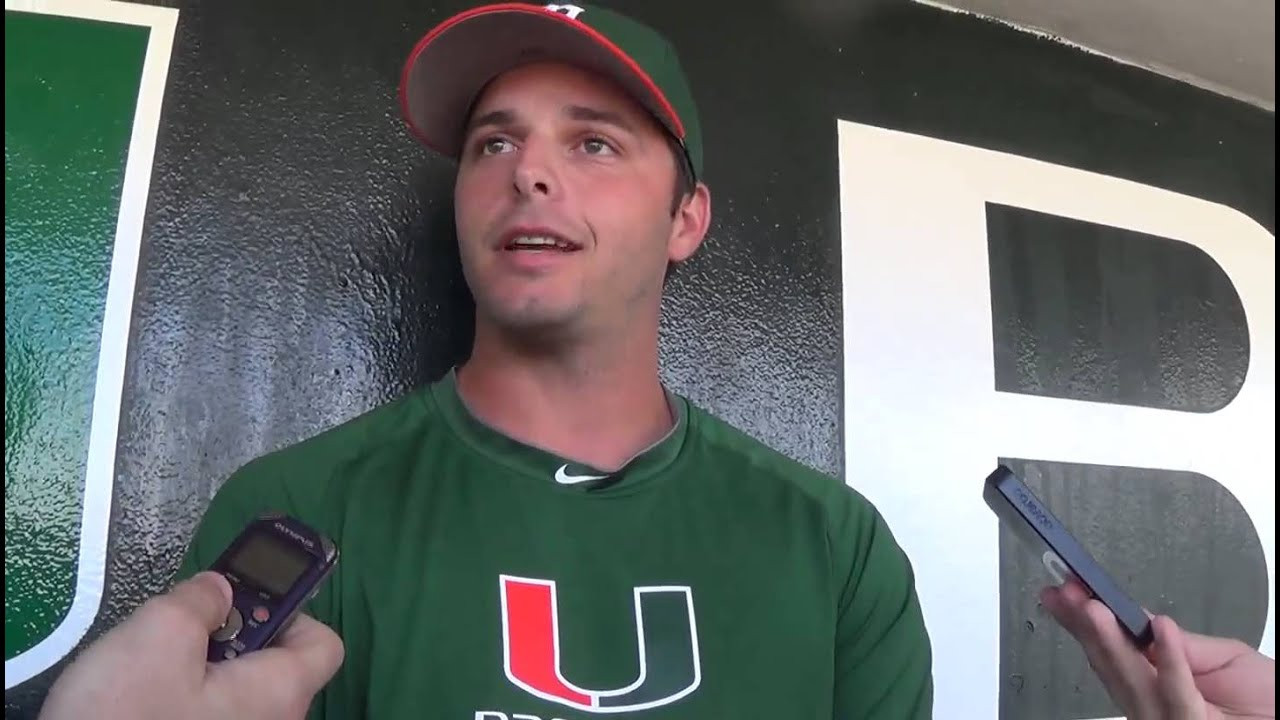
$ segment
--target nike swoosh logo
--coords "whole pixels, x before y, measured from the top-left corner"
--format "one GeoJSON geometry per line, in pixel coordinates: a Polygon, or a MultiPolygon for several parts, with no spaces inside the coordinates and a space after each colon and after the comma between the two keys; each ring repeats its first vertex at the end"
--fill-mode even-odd
{"type": "Polygon", "coordinates": [[[603,479],[608,476],[582,475],[571,475],[567,473],[567,464],[557,469],[554,477],[556,482],[563,485],[570,485],[593,480],[598,480],[603,479]]]}

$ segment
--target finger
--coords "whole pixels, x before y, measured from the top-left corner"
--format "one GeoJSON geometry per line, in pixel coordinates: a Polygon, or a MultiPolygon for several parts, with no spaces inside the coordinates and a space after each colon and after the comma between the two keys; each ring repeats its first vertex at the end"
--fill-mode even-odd
{"type": "Polygon", "coordinates": [[[1084,587],[1070,580],[1059,586],[1046,588],[1041,594],[1041,602],[1055,619],[1072,635],[1082,642],[1093,633],[1085,609],[1089,596],[1084,587]]]}
{"type": "Polygon", "coordinates": [[[277,640],[273,647],[262,652],[275,651],[275,654],[285,657],[296,674],[303,691],[309,694],[317,693],[335,674],[343,662],[345,651],[342,641],[332,629],[301,612],[293,622],[277,640]]]}
{"type": "Polygon", "coordinates": [[[1091,658],[1097,663],[1101,656],[1112,671],[1120,676],[1119,683],[1130,693],[1133,715],[1140,718],[1159,717],[1160,702],[1155,688],[1156,670],[1147,659],[1132,643],[1111,611],[1101,602],[1095,599],[1088,599],[1083,605],[1095,644],[1091,658]]]}
{"type": "MultiPolygon", "coordinates": [[[[1182,628],[1178,626],[1179,639],[1184,649],[1184,655],[1193,676],[1209,673],[1222,668],[1240,656],[1254,653],[1254,648],[1237,639],[1199,634],[1182,628]]],[[[1157,666],[1154,643],[1143,652],[1153,665],[1157,666]]],[[[1143,612],[1153,624],[1153,631],[1156,616],[1144,608],[1143,612]]]]}
{"type": "Polygon", "coordinates": [[[195,619],[210,633],[222,626],[231,607],[232,601],[232,591],[227,579],[217,572],[202,572],[176,585],[165,595],[160,597],[178,607],[195,619]]]}
{"type": "Polygon", "coordinates": [[[1117,688],[1110,687],[1123,677],[1114,666],[1113,658],[1102,650],[1102,643],[1096,628],[1089,618],[1087,607],[1088,598],[1081,589],[1065,582],[1062,586],[1047,588],[1042,594],[1042,602],[1061,626],[1079,642],[1090,664],[1114,695],[1117,688]]]}
{"type": "Polygon", "coordinates": [[[1193,675],[1212,672],[1222,668],[1242,656],[1252,655],[1256,652],[1253,647],[1237,639],[1204,635],[1192,632],[1179,628],[1180,639],[1183,645],[1188,664],[1193,675]]]}
{"type": "Polygon", "coordinates": [[[1113,615],[1102,603],[1091,598],[1083,585],[1073,581],[1069,581],[1058,587],[1046,589],[1042,594],[1042,601],[1053,616],[1080,644],[1090,665],[1114,700],[1122,706],[1130,717],[1154,717],[1159,704],[1154,691],[1154,668],[1128,642],[1113,615]]]}
{"type": "Polygon", "coordinates": [[[1164,710],[1164,716],[1172,720],[1200,720],[1206,716],[1205,701],[1197,688],[1186,655],[1186,649],[1181,630],[1172,619],[1162,616],[1153,619],[1154,643],[1154,653],[1157,670],[1157,688],[1164,710]]]}

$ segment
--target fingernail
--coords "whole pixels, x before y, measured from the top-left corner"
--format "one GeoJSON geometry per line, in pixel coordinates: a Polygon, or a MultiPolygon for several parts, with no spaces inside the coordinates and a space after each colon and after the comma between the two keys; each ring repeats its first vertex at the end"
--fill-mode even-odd
{"type": "Polygon", "coordinates": [[[234,594],[229,582],[225,576],[218,572],[210,571],[205,571],[205,574],[209,575],[218,586],[220,591],[227,602],[230,603],[234,600],[234,594]]]}

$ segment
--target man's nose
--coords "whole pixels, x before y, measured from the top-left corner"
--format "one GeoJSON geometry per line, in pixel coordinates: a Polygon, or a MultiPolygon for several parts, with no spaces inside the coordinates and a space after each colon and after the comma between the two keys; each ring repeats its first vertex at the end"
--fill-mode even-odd
{"type": "Polygon", "coordinates": [[[514,172],[514,187],[517,194],[529,197],[540,196],[549,197],[554,196],[559,189],[553,160],[549,155],[550,150],[542,146],[544,144],[530,142],[523,148],[514,172]]]}

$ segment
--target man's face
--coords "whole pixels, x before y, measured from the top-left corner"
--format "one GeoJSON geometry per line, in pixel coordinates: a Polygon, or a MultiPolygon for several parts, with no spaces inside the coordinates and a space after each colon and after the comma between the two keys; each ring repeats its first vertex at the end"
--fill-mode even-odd
{"type": "Polygon", "coordinates": [[[691,223],[687,211],[670,213],[677,167],[662,130],[648,113],[608,80],[564,64],[540,63],[513,69],[490,83],[474,108],[466,133],[455,191],[456,223],[464,272],[477,304],[478,321],[487,321],[509,330],[578,335],[622,326],[646,307],[655,318],[668,260],[681,261],[692,253],[705,230],[705,211],[691,223]]]}

